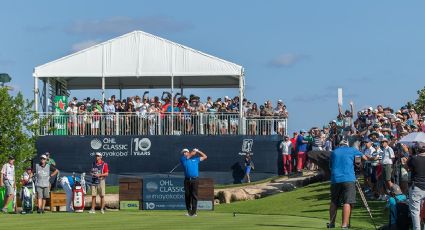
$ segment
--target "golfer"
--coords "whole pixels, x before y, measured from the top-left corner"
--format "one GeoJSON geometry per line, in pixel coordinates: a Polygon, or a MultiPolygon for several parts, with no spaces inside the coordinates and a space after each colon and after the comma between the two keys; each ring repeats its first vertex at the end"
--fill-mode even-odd
{"type": "Polygon", "coordinates": [[[9,203],[13,201],[14,197],[13,198],[16,187],[15,176],[15,168],[14,163],[15,159],[13,156],[9,156],[8,161],[8,163],[4,164],[1,170],[0,183],[0,187],[1,187],[5,186],[6,190],[5,194],[4,207],[3,205],[2,210],[3,214],[8,212],[8,208],[9,203]]]}
{"type": "Polygon", "coordinates": [[[38,206],[37,214],[38,213],[44,213],[44,209],[45,207],[46,201],[50,196],[50,181],[49,183],[50,178],[56,175],[57,175],[58,171],[53,165],[47,164],[47,156],[43,154],[40,158],[40,162],[39,163],[35,165],[35,171],[34,169],[36,184],[35,182],[37,196],[38,206]]]}
{"type": "Polygon", "coordinates": [[[198,180],[199,174],[199,162],[207,159],[207,156],[201,151],[195,148],[191,152],[187,149],[183,149],[182,152],[183,156],[180,159],[181,164],[184,168],[185,179],[184,182],[185,196],[185,200],[187,212],[186,216],[192,216],[197,217],[198,186],[199,182],[198,180]]]}
{"type": "Polygon", "coordinates": [[[344,229],[349,229],[350,216],[352,205],[356,203],[356,188],[355,183],[356,179],[355,175],[354,166],[355,157],[361,157],[362,154],[356,149],[348,146],[348,141],[342,140],[339,145],[339,147],[332,152],[330,157],[331,177],[331,200],[329,212],[330,214],[330,221],[327,227],[330,228],[335,228],[335,221],[338,206],[342,203],[343,207],[342,223],[341,228],[344,229]]]}
{"type": "Polygon", "coordinates": [[[108,164],[102,160],[102,154],[98,151],[95,156],[96,158],[95,162],[93,162],[92,167],[91,173],[92,175],[92,183],[91,187],[92,193],[92,205],[91,209],[88,213],[95,214],[96,200],[97,195],[99,195],[101,200],[100,207],[101,205],[101,213],[104,214],[105,205],[105,201],[104,199],[106,186],[105,182],[105,178],[107,177],[109,173],[108,164]]]}

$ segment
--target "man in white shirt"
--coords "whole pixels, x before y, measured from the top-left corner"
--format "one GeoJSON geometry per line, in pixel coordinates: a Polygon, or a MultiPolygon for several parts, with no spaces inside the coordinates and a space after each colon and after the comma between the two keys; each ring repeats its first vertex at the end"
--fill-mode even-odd
{"type": "Polygon", "coordinates": [[[12,156],[10,156],[8,162],[9,163],[4,164],[1,170],[0,185],[1,187],[5,186],[6,190],[5,196],[4,205],[2,209],[3,214],[8,212],[7,206],[8,208],[9,203],[13,201],[14,192],[16,188],[15,175],[15,169],[14,164],[15,158],[12,156]]]}
{"type": "Polygon", "coordinates": [[[109,98],[107,101],[107,103],[104,107],[104,112],[107,114],[106,119],[106,129],[107,135],[112,135],[112,131],[114,123],[114,118],[113,114],[115,114],[115,107],[113,103],[112,104],[112,99],[109,98]]]}
{"type": "Polygon", "coordinates": [[[77,135],[77,131],[78,127],[77,120],[78,108],[76,105],[76,103],[70,102],[68,107],[65,112],[69,115],[69,133],[73,135],[77,135]]]}
{"type": "Polygon", "coordinates": [[[363,159],[365,164],[364,171],[364,176],[365,182],[369,187],[370,188],[365,191],[367,192],[368,190],[370,191],[374,187],[371,179],[375,174],[377,172],[374,172],[374,167],[372,167],[370,159],[372,158],[372,154],[377,151],[375,149],[372,145],[374,143],[369,139],[368,139],[364,142],[366,142],[364,151],[363,152],[363,159]]]}
{"type": "Polygon", "coordinates": [[[289,137],[290,136],[285,135],[283,140],[280,145],[279,148],[281,150],[283,161],[283,165],[284,175],[288,175],[288,173],[292,173],[292,156],[291,158],[292,150],[292,143],[289,137]]]}
{"type": "Polygon", "coordinates": [[[392,187],[393,183],[391,181],[392,170],[393,160],[395,157],[395,155],[393,149],[389,146],[388,141],[385,137],[381,142],[382,144],[383,150],[382,159],[383,171],[383,175],[382,177],[385,183],[387,189],[393,188],[392,187]]]}

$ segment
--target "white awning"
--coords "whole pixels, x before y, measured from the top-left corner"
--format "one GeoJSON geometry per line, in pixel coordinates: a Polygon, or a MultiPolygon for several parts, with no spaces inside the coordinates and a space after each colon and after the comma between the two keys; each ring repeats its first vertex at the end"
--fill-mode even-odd
{"type": "Polygon", "coordinates": [[[33,76],[39,79],[53,78],[61,78],[66,81],[68,90],[79,89],[99,89],[102,85],[102,78],[105,77],[105,88],[110,89],[160,88],[170,88],[170,77],[174,76],[174,87],[195,88],[236,88],[240,87],[239,81],[244,72],[242,66],[224,60],[153,35],[139,31],[129,33],[45,64],[35,68],[33,76]]]}

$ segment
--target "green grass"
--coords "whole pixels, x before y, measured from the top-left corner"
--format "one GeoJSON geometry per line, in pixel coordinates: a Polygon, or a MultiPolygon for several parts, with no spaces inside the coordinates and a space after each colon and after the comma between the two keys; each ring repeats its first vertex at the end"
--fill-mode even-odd
{"type": "MultiPolygon", "coordinates": [[[[257,200],[218,205],[214,211],[200,211],[198,217],[194,218],[184,216],[184,211],[110,211],[103,215],[99,213],[92,215],[85,213],[80,214],[72,213],[54,213],[22,215],[0,215],[0,229],[117,229],[221,229],[324,229],[328,221],[329,183],[316,183],[294,191],[280,194],[257,200]]],[[[373,228],[367,213],[359,204],[354,210],[352,218],[353,229],[369,229],[373,228]]],[[[386,221],[383,212],[384,202],[369,202],[374,211],[374,215],[378,225],[383,225],[386,221]]],[[[340,215],[338,215],[337,224],[340,225],[340,215]]]]}
{"type": "MultiPolygon", "coordinates": [[[[329,216],[328,211],[329,207],[330,195],[330,182],[324,183],[316,183],[296,190],[291,192],[283,193],[257,200],[238,202],[230,204],[225,204],[217,206],[215,212],[219,212],[226,213],[231,212],[252,214],[273,215],[279,215],[312,218],[316,218],[319,227],[324,226],[328,222],[329,216]]],[[[358,196],[357,203],[353,210],[351,221],[353,229],[374,229],[368,213],[364,207],[359,197],[358,196]]],[[[385,202],[379,201],[367,201],[370,207],[376,223],[379,226],[386,224],[388,215],[384,210],[385,202]]],[[[338,227],[341,221],[341,210],[339,210],[336,223],[338,227]]]]}
{"type": "Polygon", "coordinates": [[[220,189],[233,188],[245,186],[250,185],[256,185],[268,182],[272,182],[270,181],[275,180],[284,177],[288,177],[286,176],[273,176],[275,177],[268,178],[261,180],[252,182],[248,184],[249,183],[233,184],[215,184],[214,187],[216,189],[220,189]]]}

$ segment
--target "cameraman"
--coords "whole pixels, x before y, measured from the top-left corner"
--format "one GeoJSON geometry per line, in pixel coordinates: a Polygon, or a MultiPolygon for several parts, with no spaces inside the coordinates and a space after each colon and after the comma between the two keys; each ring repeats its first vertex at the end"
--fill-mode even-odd
{"type": "Polygon", "coordinates": [[[420,216],[421,202],[425,197],[425,143],[418,143],[416,150],[418,154],[412,157],[408,160],[407,165],[411,173],[411,180],[412,184],[409,193],[409,206],[413,224],[413,230],[421,230],[420,216]]]}
{"type": "Polygon", "coordinates": [[[354,168],[355,159],[361,160],[362,154],[356,149],[348,146],[348,141],[343,140],[339,143],[339,147],[332,152],[330,157],[331,179],[331,200],[329,212],[330,214],[330,222],[327,227],[330,228],[335,228],[335,221],[338,206],[342,203],[343,207],[342,223],[341,228],[347,230],[349,226],[350,216],[352,205],[356,203],[356,189],[355,182],[356,180],[354,168]]]}

